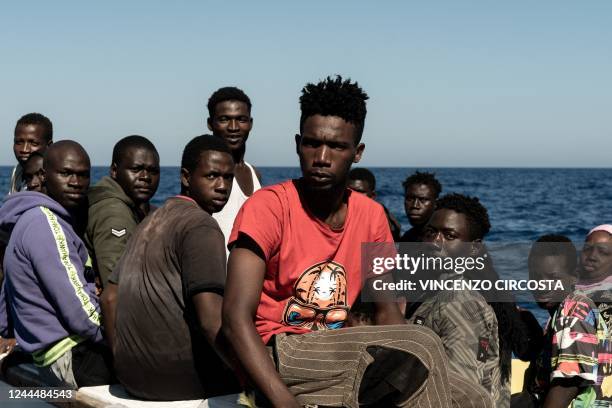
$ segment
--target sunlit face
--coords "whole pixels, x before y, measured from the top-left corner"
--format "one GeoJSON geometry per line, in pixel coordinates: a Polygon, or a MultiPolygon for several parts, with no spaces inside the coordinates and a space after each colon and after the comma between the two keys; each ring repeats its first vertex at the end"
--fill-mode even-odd
{"type": "Polygon", "coordinates": [[[358,163],[365,147],[363,143],[355,144],[355,137],[356,127],[352,124],[339,117],[331,116],[314,115],[307,118],[302,125],[302,135],[296,135],[296,147],[300,162],[303,180],[306,186],[312,190],[324,191],[346,185],[348,174],[353,163],[358,163]]]}
{"type": "Polygon", "coordinates": [[[195,200],[198,205],[204,210],[210,214],[221,211],[227,202],[232,188],[234,173],[234,164],[232,156],[228,153],[211,150],[207,150],[202,152],[196,168],[191,172],[183,168],[181,171],[181,181],[186,194],[195,200]]]}
{"type": "Polygon", "coordinates": [[[581,263],[580,280],[588,282],[597,282],[609,277],[612,272],[612,235],[604,231],[596,231],[588,236],[586,240],[580,257],[581,263]]]}
{"type": "Polygon", "coordinates": [[[156,152],[146,148],[140,147],[132,147],[123,152],[118,163],[114,163],[111,167],[111,176],[122,188],[126,194],[136,204],[148,203],[157,190],[160,179],[160,174],[159,157],[156,152]]]}
{"type": "Polygon", "coordinates": [[[232,151],[244,148],[253,124],[253,120],[250,113],[248,106],[245,102],[229,100],[216,104],[213,117],[208,119],[208,126],[215,136],[221,137],[225,140],[232,151]]]}
{"type": "Polygon", "coordinates": [[[45,187],[48,195],[69,211],[80,207],[87,204],[87,193],[90,182],[90,164],[89,157],[83,152],[75,148],[69,147],[65,147],[53,152],[53,154],[48,154],[46,158],[45,169],[45,187]]]}
{"type": "Polygon", "coordinates": [[[23,165],[33,152],[38,152],[43,153],[51,142],[46,140],[44,134],[45,130],[43,126],[32,124],[27,124],[23,125],[19,125],[15,132],[13,148],[14,154],[19,163],[23,165]]]}

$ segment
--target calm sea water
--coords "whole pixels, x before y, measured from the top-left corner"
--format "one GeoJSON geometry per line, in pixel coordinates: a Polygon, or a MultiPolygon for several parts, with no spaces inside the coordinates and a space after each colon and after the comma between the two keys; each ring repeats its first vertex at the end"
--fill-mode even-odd
{"type": "MultiPolygon", "coordinates": [[[[493,243],[533,241],[541,235],[548,233],[564,234],[576,242],[581,242],[590,228],[601,223],[612,223],[612,169],[521,169],[499,168],[444,168],[420,169],[434,172],[443,186],[443,193],[454,192],[478,196],[489,211],[492,229],[486,240],[493,243]]],[[[410,227],[403,209],[403,196],[402,181],[417,169],[411,168],[371,168],[376,177],[378,198],[401,222],[403,231],[410,227]]],[[[158,206],[168,197],[179,192],[179,167],[163,167],[159,190],[153,200],[158,206]]],[[[259,167],[265,186],[288,179],[300,177],[299,168],[271,167],[259,167]]],[[[0,191],[7,192],[11,167],[0,167],[0,191]]],[[[108,173],[108,167],[94,167],[92,183],[108,173]]],[[[523,305],[536,312],[541,321],[545,316],[530,304],[523,305]]]]}

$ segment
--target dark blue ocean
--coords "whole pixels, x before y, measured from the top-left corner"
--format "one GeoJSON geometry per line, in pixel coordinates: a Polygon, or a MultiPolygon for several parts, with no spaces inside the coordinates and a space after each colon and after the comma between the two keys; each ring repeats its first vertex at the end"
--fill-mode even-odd
{"type": "MultiPolygon", "coordinates": [[[[546,233],[564,234],[576,242],[582,242],[589,229],[598,224],[612,223],[612,169],[559,169],[469,168],[444,168],[420,169],[434,172],[443,186],[443,193],[454,192],[478,196],[489,211],[492,229],[486,240],[491,243],[520,242],[529,242],[546,233]]],[[[403,231],[410,227],[404,213],[402,181],[417,169],[411,168],[371,168],[376,177],[378,198],[401,222],[403,231]]],[[[153,200],[158,206],[168,197],[179,192],[179,167],[163,167],[159,190],[153,200]]],[[[299,168],[271,167],[259,167],[265,186],[291,178],[299,177],[299,168]]],[[[0,167],[0,191],[7,192],[11,167],[0,167]]],[[[107,167],[94,167],[92,184],[109,172],[107,167]]],[[[541,321],[546,317],[533,304],[523,303],[522,305],[534,311],[541,321]]]]}

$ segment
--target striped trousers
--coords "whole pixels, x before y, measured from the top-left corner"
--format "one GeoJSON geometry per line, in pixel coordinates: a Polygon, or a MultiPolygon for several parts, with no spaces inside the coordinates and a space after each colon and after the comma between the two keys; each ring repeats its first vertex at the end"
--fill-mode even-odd
{"type": "Polygon", "coordinates": [[[281,378],[302,405],[356,408],[367,406],[376,407],[413,407],[417,408],[450,407],[492,407],[491,396],[480,386],[455,375],[449,376],[444,349],[438,336],[426,327],[412,324],[387,326],[361,326],[335,330],[317,331],[299,335],[278,334],[274,342],[274,358],[281,378]]]}

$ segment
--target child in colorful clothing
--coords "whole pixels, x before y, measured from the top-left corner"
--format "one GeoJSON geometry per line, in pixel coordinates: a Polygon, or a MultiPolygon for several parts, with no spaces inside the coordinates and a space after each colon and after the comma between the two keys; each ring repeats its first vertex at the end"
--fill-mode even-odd
{"type": "Polygon", "coordinates": [[[581,254],[581,266],[576,291],[567,297],[556,312],[552,320],[553,339],[552,343],[551,376],[551,385],[544,407],[566,407],[571,403],[573,407],[612,407],[612,320],[610,316],[612,309],[612,225],[602,225],[590,230],[581,254]]]}

